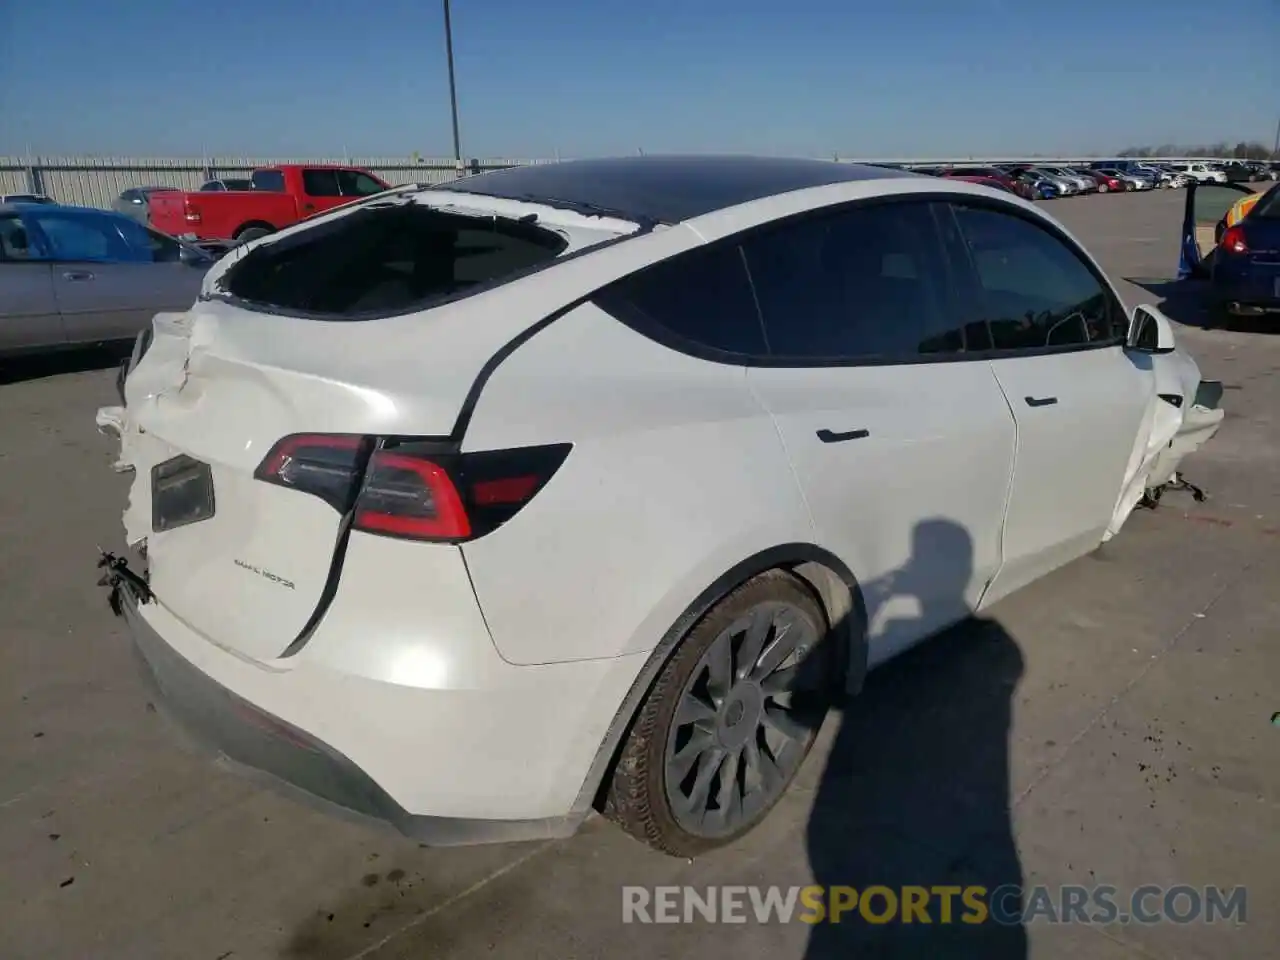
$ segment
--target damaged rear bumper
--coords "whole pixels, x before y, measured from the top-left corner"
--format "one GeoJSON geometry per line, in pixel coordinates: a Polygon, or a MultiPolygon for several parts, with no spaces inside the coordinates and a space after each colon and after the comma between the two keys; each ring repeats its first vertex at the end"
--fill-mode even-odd
{"type": "Polygon", "coordinates": [[[233,772],[332,815],[381,822],[428,846],[450,846],[558,838],[573,834],[586,814],[518,821],[453,818],[408,813],[360,766],[324,741],[237,695],[193,664],[161,636],[141,609],[155,605],[145,578],[129,569],[124,560],[106,554],[101,564],[108,572],[102,582],[111,588],[111,606],[128,625],[154,705],[179,728],[188,742],[233,772]]]}

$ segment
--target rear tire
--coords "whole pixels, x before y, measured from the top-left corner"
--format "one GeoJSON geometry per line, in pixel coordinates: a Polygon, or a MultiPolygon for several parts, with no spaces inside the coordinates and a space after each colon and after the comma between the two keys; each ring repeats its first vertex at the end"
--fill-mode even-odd
{"type": "Polygon", "coordinates": [[[247,243],[268,235],[273,231],[259,227],[249,227],[237,234],[235,238],[238,243],[247,243]]]}
{"type": "Polygon", "coordinates": [[[787,572],[772,569],[741,585],[711,608],[684,638],[659,675],[632,724],[607,789],[603,813],[637,839],[669,855],[690,857],[734,841],[762,821],[793,781],[842,683],[839,641],[829,629],[823,607],[805,583],[787,572]]]}
{"type": "Polygon", "coordinates": [[[1101,195],[1109,192],[1109,188],[1107,184],[1101,182],[1098,186],[1098,191],[1101,195]]]}

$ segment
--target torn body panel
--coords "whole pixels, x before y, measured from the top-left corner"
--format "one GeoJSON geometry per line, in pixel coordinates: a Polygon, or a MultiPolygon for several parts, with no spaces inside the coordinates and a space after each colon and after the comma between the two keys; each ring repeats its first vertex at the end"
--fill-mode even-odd
{"type": "Polygon", "coordinates": [[[255,471],[280,438],[297,433],[448,436],[483,364],[502,344],[503,324],[494,337],[472,335],[469,344],[447,354],[429,346],[435,324],[418,322],[416,333],[395,320],[380,342],[396,346],[371,352],[363,325],[310,323],[299,319],[260,316],[222,302],[200,302],[186,315],[164,314],[155,318],[150,342],[124,380],[125,405],[101,409],[96,418],[100,428],[120,438],[116,470],[134,472],[123,521],[129,546],[145,546],[156,602],[215,642],[256,659],[276,658],[309,624],[323,600],[344,525],[344,516],[326,500],[256,480],[255,471]],[[182,456],[196,461],[210,486],[208,510],[193,523],[157,530],[157,475],[182,456]],[[459,363],[459,353],[471,354],[471,363],[459,363]]]}
{"type": "Polygon", "coordinates": [[[1225,414],[1217,405],[1222,389],[1212,381],[1202,381],[1198,366],[1192,358],[1179,349],[1169,353],[1151,356],[1156,389],[1150,399],[1126,474],[1120,497],[1104,538],[1104,542],[1118,533],[1127,518],[1148,492],[1173,481],[1184,458],[1198,449],[1216,433],[1225,414]]]}

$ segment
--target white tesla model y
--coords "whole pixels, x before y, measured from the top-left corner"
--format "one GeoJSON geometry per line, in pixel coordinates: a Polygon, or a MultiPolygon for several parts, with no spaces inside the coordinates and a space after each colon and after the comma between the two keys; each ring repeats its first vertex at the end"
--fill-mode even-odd
{"type": "Polygon", "coordinates": [[[1096,547],[1218,427],[1217,399],[1156,309],[1127,311],[1099,266],[1059,223],[1025,201],[977,186],[847,163],[742,157],[639,157],[518,168],[378,195],[247,245],[215,265],[190,311],[157,316],[120,375],[122,406],[99,410],[98,423],[121,438],[119,469],[135,472],[124,523],[135,556],[105,556],[106,580],[170,712],[230,763],[332,805],[387,821],[429,844],[569,835],[594,806],[658,849],[687,856],[742,835],[766,815],[794,777],[831,702],[860,688],[867,669],[1096,547]]]}

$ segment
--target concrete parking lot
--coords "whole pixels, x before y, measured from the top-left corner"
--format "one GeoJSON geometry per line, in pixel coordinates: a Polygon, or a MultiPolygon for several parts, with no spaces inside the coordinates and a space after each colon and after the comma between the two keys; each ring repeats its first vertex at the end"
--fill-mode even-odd
{"type": "MultiPolygon", "coordinates": [[[[1155,511],[1139,511],[1109,545],[872,675],[866,692],[832,719],[793,790],[760,829],[733,847],[689,863],[652,853],[596,818],[567,842],[434,851],[368,826],[339,822],[249,785],[181,749],[147,701],[124,634],[95,583],[96,548],[118,546],[126,481],[109,470],[115,445],[93,429],[94,408],[115,401],[110,357],[92,355],[0,368],[0,623],[0,956],[45,960],[109,958],[181,960],[639,957],[840,958],[859,956],[1092,958],[1275,956],[1280,934],[1280,729],[1270,720],[1280,704],[1280,338],[1259,330],[1203,330],[1183,325],[1178,332],[1208,376],[1225,381],[1227,417],[1220,435],[1184,468],[1211,496],[1204,504],[1176,491],[1155,511]],[[1247,887],[1247,922],[876,926],[852,916],[840,924],[623,924],[623,885],[836,885],[1113,885],[1123,896],[1140,885],[1247,887]]],[[[1128,303],[1155,302],[1185,325],[1199,321],[1196,297],[1173,285],[1181,193],[1068,198],[1047,204],[1124,283],[1128,303]]]]}

